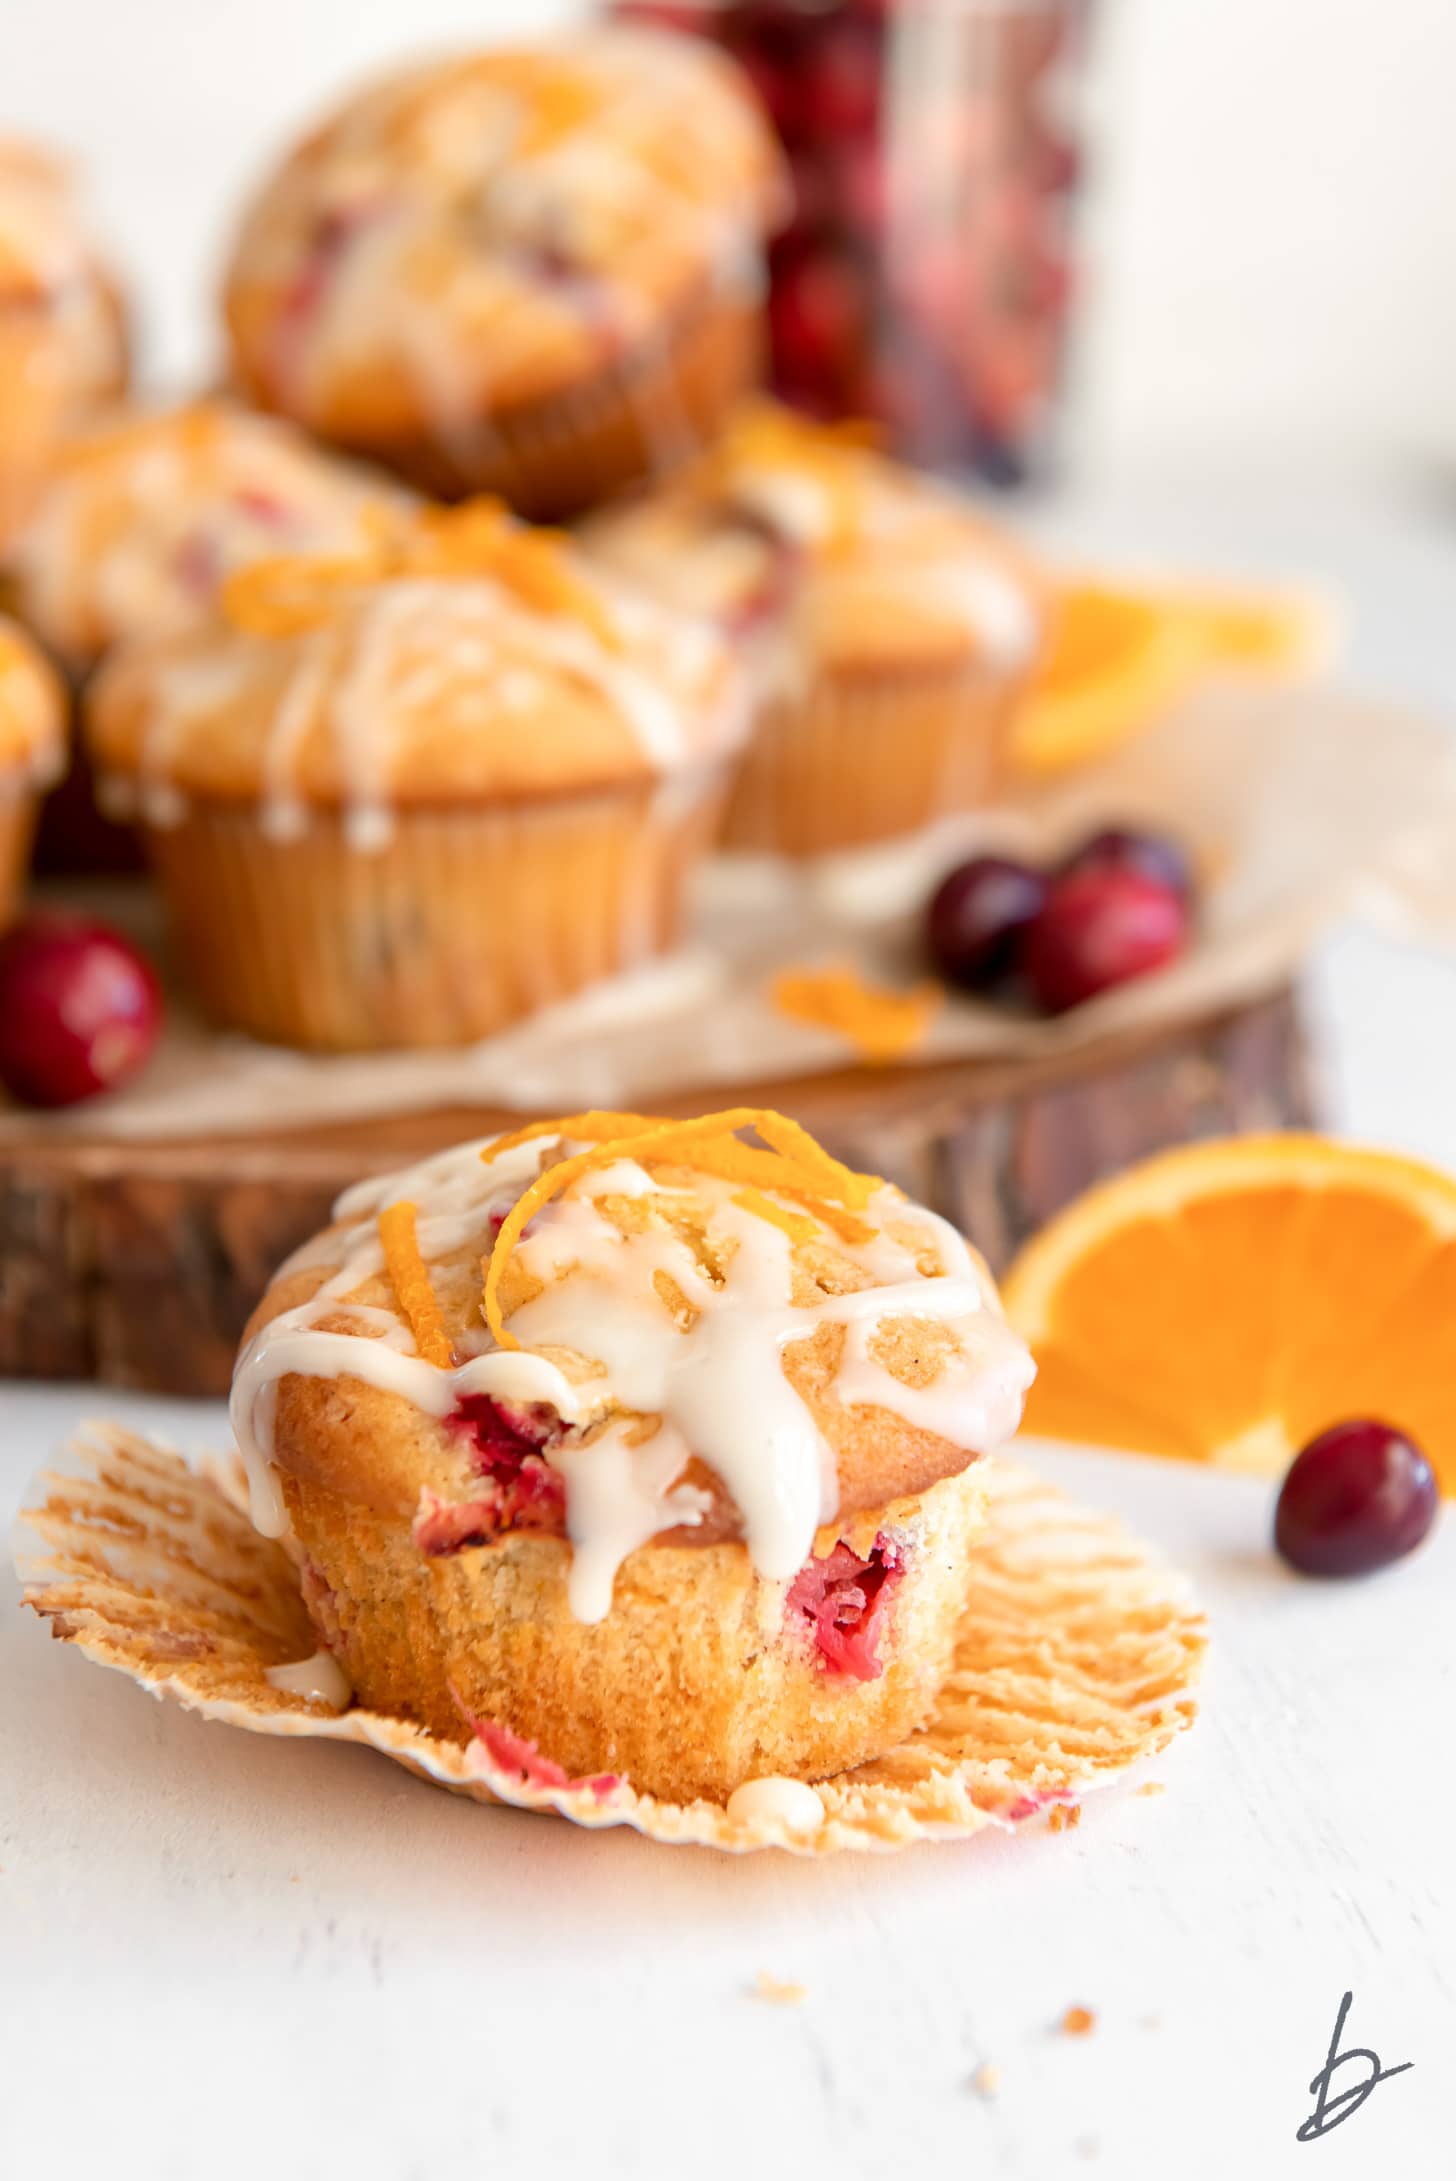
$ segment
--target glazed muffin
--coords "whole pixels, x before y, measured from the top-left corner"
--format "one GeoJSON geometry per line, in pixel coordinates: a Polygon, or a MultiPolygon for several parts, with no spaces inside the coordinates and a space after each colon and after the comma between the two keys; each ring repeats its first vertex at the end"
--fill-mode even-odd
{"type": "Polygon", "coordinates": [[[10,921],[24,885],[39,798],[62,767],[65,744],[65,703],[59,678],[34,644],[9,620],[0,616],[0,926],[10,921]]]}
{"type": "Polygon", "coordinates": [[[27,513],[59,440],[91,409],[117,396],[127,381],[127,346],[124,310],[116,282],[99,257],[85,227],[73,177],[65,163],[36,144],[0,136],[0,548],[27,513]]]}
{"type": "Polygon", "coordinates": [[[626,1775],[636,1789],[675,1800],[724,1797],[753,1777],[820,1778],[885,1753],[926,1718],[948,1667],[984,1497],[976,1464],[1014,1432],[1033,1366],[1005,1323],[987,1270],[948,1225],[873,1177],[851,1173],[781,1115],[741,1110],[686,1123],[599,1112],[531,1126],[362,1186],[340,1200],[333,1225],[282,1269],[255,1316],[235,1372],[232,1417],[252,1475],[254,1519],[267,1534],[291,1536],[311,1616],[361,1702],[459,1742],[474,1734],[529,1772],[626,1775]]]}
{"type": "Polygon", "coordinates": [[[756,373],[760,333],[761,241],[782,200],[779,153],[733,66],[693,41],[600,27],[558,42],[499,49],[397,74],[357,94],[286,157],[247,213],[226,280],[225,306],[236,378],[258,404],[289,414],[322,438],[380,460],[440,497],[488,489],[534,517],[570,514],[682,457],[714,429],[756,373]]]}
{"type": "MultiPolygon", "coordinates": [[[[88,674],[107,651],[128,638],[166,636],[208,619],[231,572],[257,559],[286,552],[343,553],[364,544],[381,509],[403,510],[409,498],[396,483],[324,455],[289,425],[222,402],[200,401],[169,409],[111,416],[67,438],[9,555],[7,594],[17,614],[40,636],[67,672],[80,705],[88,674]]],[[[131,829],[112,825],[96,810],[82,740],[76,738],[68,773],[43,810],[38,861],[49,870],[86,871],[139,867],[131,829]]]]}
{"type": "Polygon", "coordinates": [[[469,1043],[673,942],[687,880],[718,821],[728,765],[746,723],[740,681],[720,643],[583,565],[564,540],[520,526],[494,502],[397,521],[356,557],[259,562],[230,579],[218,622],[170,639],[124,647],[99,671],[87,714],[90,753],[109,804],[139,816],[194,989],[215,1020],[272,1041],[336,1050],[469,1043]]]}
{"type": "Polygon", "coordinates": [[[725,838],[733,848],[809,857],[891,839],[992,798],[1006,777],[1010,721],[1041,648],[1045,620],[1042,584],[1024,556],[944,485],[878,457],[852,429],[817,426],[765,404],[741,414],[718,447],[678,480],[586,526],[587,549],[670,604],[723,630],[753,659],[759,692],[756,726],[736,783],[725,838]]]}

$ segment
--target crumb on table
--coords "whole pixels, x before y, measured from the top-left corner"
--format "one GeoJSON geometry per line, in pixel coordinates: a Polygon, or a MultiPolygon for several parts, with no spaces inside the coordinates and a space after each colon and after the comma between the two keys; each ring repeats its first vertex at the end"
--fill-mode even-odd
{"type": "Polygon", "coordinates": [[[808,1996],[808,1988],[800,1982],[782,1980],[765,1971],[760,1971],[754,1987],[754,1996],[772,2004],[790,2006],[802,2004],[808,1996]]]}
{"type": "Polygon", "coordinates": [[[984,2062],[977,2068],[971,2078],[971,2087],[981,2098],[989,2100],[997,2096],[1000,2086],[1000,2070],[994,2063],[984,2062]]]}
{"type": "Polygon", "coordinates": [[[1069,2035],[1087,2035],[1095,2029],[1096,2017],[1093,2010],[1080,2004],[1067,2007],[1059,2025],[1062,2032],[1069,2035]]]}
{"type": "Polygon", "coordinates": [[[1140,1785],[1136,1791],[1138,1795],[1143,1797],[1163,1795],[1166,1791],[1165,1783],[1158,1780],[1150,1780],[1140,1785]]]}
{"type": "Polygon", "coordinates": [[[1077,1827],[1081,1823],[1082,1809],[1081,1804],[1073,1803],[1065,1805],[1053,1805],[1049,1817],[1049,1829],[1056,1832],[1077,1827]]]}

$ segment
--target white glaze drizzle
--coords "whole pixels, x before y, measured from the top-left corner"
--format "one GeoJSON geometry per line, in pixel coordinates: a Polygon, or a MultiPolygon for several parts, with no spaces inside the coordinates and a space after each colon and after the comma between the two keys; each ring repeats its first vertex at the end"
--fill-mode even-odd
{"type": "Polygon", "coordinates": [[[792,1832],[807,1833],[822,1828],[826,1814],[822,1800],[813,1787],[802,1781],[784,1776],[767,1776],[742,1783],[729,1797],[725,1812],[731,1822],[752,1826],[764,1824],[781,1826],[792,1832]]]}
{"type": "Polygon", "coordinates": [[[352,1685],[336,1658],[328,1651],[318,1650],[306,1659],[266,1668],[265,1678],[276,1690],[322,1704],[337,1712],[347,1709],[352,1700],[352,1685]]]}
{"type": "MultiPolygon", "coordinates": [[[[532,609],[487,575],[395,579],[362,594],[352,622],[339,619],[293,639],[294,658],[268,725],[260,762],[259,816],[263,831],[274,840],[294,839],[306,827],[309,803],[301,788],[301,755],[310,730],[322,712],[342,783],[345,838],[357,852],[379,852],[393,837],[393,721],[443,701],[452,688],[476,688],[483,708],[537,707],[550,700],[552,670],[593,690],[618,717],[650,768],[665,775],[699,755],[713,757],[741,737],[748,691],[705,630],[685,626],[591,571],[602,604],[623,635],[620,653],[570,614],[532,609]]],[[[177,823],[186,807],[171,778],[188,723],[240,700],[249,677],[248,639],[236,638],[225,647],[164,665],[148,711],[136,796],[149,824],[177,823]]]]}
{"type": "Polygon", "coordinates": [[[870,1241],[832,1244],[875,1284],[795,1304],[790,1237],[733,1200],[735,1183],[701,1175],[677,1192],[630,1160],[591,1169],[536,1214],[515,1258],[539,1289],[509,1320],[521,1350],[496,1349],[483,1323],[455,1368],[438,1369],[415,1353],[410,1328],[391,1313],[347,1300],[383,1264],[376,1215],[395,1200],[417,1204],[417,1244],[427,1265],[466,1248],[486,1248],[492,1212],[504,1212],[538,1171],[542,1145],[533,1141],[486,1165],[476,1144],[348,1192],[335,1209],[344,1231],[317,1239],[283,1269],[337,1265],[314,1297],[267,1324],[241,1355],[233,1386],[232,1421],[249,1468],[255,1524],[278,1535],[285,1519],[271,1457],[275,1391],[283,1376],[351,1376],[443,1419],[470,1392],[515,1404],[548,1403],[568,1425],[603,1425],[588,1443],[573,1437],[545,1451],[566,1482],[567,1530],[574,1549],[569,1602],[580,1620],[603,1617],[621,1559],[661,1530],[697,1520],[704,1500],[678,1480],[693,1455],[714,1471],[739,1512],[753,1565],[767,1580],[788,1581],[809,1556],[816,1530],[838,1511],[834,1455],[784,1371],[784,1351],[828,1322],[847,1328],[833,1392],[844,1405],[874,1405],[974,1452],[991,1452],[1014,1433],[1033,1367],[1002,1317],[987,1278],[950,1224],[886,1188],[867,1207],[870,1241]],[[928,1387],[909,1387],[874,1355],[876,1330],[894,1320],[932,1322],[953,1332],[955,1351],[928,1387]],[[610,1199],[650,1195],[670,1206],[675,1198],[705,1223],[702,1252],[664,1223],[624,1229],[612,1219],[610,1199]],[[544,1350],[573,1352],[594,1375],[571,1378],[544,1350]],[[675,1318],[664,1298],[664,1283],[683,1308],[675,1318]],[[351,1330],[322,1329],[323,1318],[342,1319],[351,1330]]]}
{"type": "MultiPolygon", "coordinates": [[[[748,194],[703,187],[715,170],[714,141],[723,139],[725,178],[747,166],[736,139],[763,128],[750,104],[712,82],[708,55],[618,28],[603,37],[573,35],[560,67],[597,87],[600,100],[577,121],[550,129],[534,147],[528,136],[540,93],[421,69],[381,88],[333,126],[326,202],[348,203],[352,194],[377,207],[324,292],[287,371],[297,399],[325,398],[329,365],[344,367],[371,345],[400,359],[437,437],[471,475],[494,446],[489,410],[493,382],[548,352],[561,331],[608,295],[614,335],[630,344],[662,316],[633,276],[639,253],[615,251],[600,262],[587,223],[610,215],[650,234],[655,248],[701,264],[712,287],[727,294],[745,286],[745,264],[761,269],[764,211],[748,194]],[[418,293],[410,270],[417,251],[429,266],[473,197],[482,247],[461,252],[455,275],[438,294],[418,293]],[[537,244],[583,248],[583,282],[549,287],[511,259],[537,244]],[[662,164],[675,75],[685,101],[714,132],[706,152],[700,133],[675,172],[662,164]],[[393,134],[401,98],[414,106],[412,159],[398,161],[393,134]]],[[[314,161],[301,177],[286,169],[278,187],[302,194],[313,210],[314,161]]],[[[659,424],[652,405],[636,405],[645,428],[659,424]]],[[[316,219],[303,218],[298,232],[316,233],[316,219]]],[[[620,385],[630,401],[634,382],[629,374],[620,385]]]]}

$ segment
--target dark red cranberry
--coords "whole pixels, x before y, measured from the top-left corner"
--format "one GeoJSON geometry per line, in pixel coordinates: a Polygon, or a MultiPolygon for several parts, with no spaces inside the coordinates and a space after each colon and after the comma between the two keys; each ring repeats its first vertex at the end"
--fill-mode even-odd
{"type": "Polygon", "coordinates": [[[1438,1488],[1430,1463],[1410,1439],[1386,1423],[1362,1418],[1338,1424],[1316,1437],[1299,1454],[1285,1475],[1276,1506],[1274,1541],[1281,1556],[1301,1573],[1325,1577],[1359,1575],[1387,1566],[1414,1550],[1430,1531],[1438,1508],[1438,1488]]]}
{"type": "Polygon", "coordinates": [[[775,365],[788,386],[808,388],[840,383],[855,367],[869,338],[869,305],[863,282],[851,257],[833,248],[810,250],[788,258],[776,274],[768,300],[775,365]]]}
{"type": "Polygon", "coordinates": [[[1107,827],[1096,832],[1083,841],[1062,864],[1059,875],[1067,876],[1086,871],[1131,870],[1173,890],[1187,903],[1193,899],[1194,881],[1189,856],[1182,844],[1166,835],[1124,827],[1107,827]]]}
{"type": "Polygon", "coordinates": [[[1040,913],[1026,932],[1020,950],[1021,966],[1037,1004],[1049,1013],[1062,1013],[1124,983],[1149,974],[1176,959],[1186,947],[1189,927],[1188,911],[1179,893],[1132,870],[1094,870],[1075,873],[1053,882],[1040,913]]]}
{"type": "Polygon", "coordinates": [[[948,981],[970,990],[987,990],[1004,981],[1015,968],[1023,937],[1044,906],[1048,883],[1036,869],[1008,858],[984,854],[955,867],[942,881],[929,903],[926,926],[929,955],[940,974],[948,981]]]}
{"type": "Polygon", "coordinates": [[[807,135],[827,141],[866,134],[875,127],[880,107],[882,64],[880,39],[872,27],[847,21],[823,27],[809,52],[808,66],[800,90],[802,120],[807,135]]]}
{"type": "Polygon", "coordinates": [[[163,1006],[159,986],[149,963],[128,941],[98,922],[37,913],[12,927],[0,940],[0,1082],[19,1101],[37,1107],[64,1107],[115,1087],[136,1073],[151,1053],[161,1025],[163,1006]]]}

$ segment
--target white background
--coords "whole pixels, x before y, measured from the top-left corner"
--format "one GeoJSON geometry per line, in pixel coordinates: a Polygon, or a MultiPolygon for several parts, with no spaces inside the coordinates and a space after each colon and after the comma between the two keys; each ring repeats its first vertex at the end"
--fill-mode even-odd
{"type": "MultiPolygon", "coordinates": [[[[1456,453],[1456,7],[1451,0],[1092,0],[1097,31],[1089,273],[1098,308],[1084,344],[1081,376],[1083,461],[1103,471],[1239,450],[1252,462],[1364,472],[1456,453]]],[[[272,148],[353,76],[407,51],[574,19],[583,11],[570,0],[7,0],[0,8],[0,123],[38,130],[83,150],[108,221],[145,294],[158,365],[173,375],[200,368],[212,350],[208,299],[233,208],[272,148]]]]}
{"type": "MultiPolygon", "coordinates": [[[[361,1751],[264,1745],[161,1708],[43,1639],[0,1574],[0,2174],[104,2172],[122,2181],[410,2181],[519,2176],[990,2177],[990,2181],[1284,2181],[1449,2181],[1456,1919],[1448,1818],[1456,1785],[1456,1531],[1381,1583],[1334,1592],[1289,1582],[1268,1558],[1266,1488],[1147,1463],[1064,1453],[1051,1466],[1085,1496],[1120,1509],[1192,1568],[1214,1619],[1213,1668],[1200,1730],[1156,1768],[1169,1794],[1090,1806],[1081,1830],[820,1868],[669,1852],[452,1802],[361,1751]],[[1293,2141],[1345,1986],[1356,1989],[1351,2039],[1415,2065],[1323,2144],[1293,2141]],[[802,2009],[778,2011],[750,1995],[761,1969],[809,1987],[802,2009]],[[1051,2030],[1069,2003],[1097,2009],[1097,2033],[1076,2043],[1051,2030]],[[966,2086],[980,2061],[1001,2067],[1001,2097],[985,2105],[966,2086]]],[[[1354,678],[1456,717],[1456,525],[1433,491],[1456,428],[1456,0],[1103,0],[1093,260],[1100,309],[1084,344],[1077,485],[1035,518],[1064,550],[1321,578],[1348,603],[1354,678]]],[[[232,205],[274,140],[352,73],[405,49],[573,10],[400,0],[0,0],[0,117],[83,146],[110,226],[146,289],[159,363],[175,378],[208,356],[207,292],[232,205]]],[[[1308,979],[1337,1122],[1456,1167],[1456,969],[1431,949],[1348,928],[1321,948],[1308,979]]],[[[69,1388],[0,1393],[0,1525],[50,1444],[111,1396],[69,1388]]],[[[157,1413],[185,1445],[217,1441],[221,1413],[157,1413]]]]}

